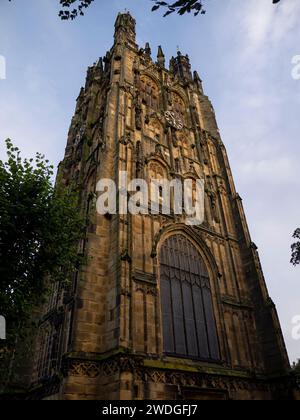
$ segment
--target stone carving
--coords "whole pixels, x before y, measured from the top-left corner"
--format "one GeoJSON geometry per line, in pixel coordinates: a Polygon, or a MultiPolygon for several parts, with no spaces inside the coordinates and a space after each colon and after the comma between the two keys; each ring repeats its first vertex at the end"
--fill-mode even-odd
{"type": "Polygon", "coordinates": [[[156,144],[155,147],[155,154],[163,158],[162,148],[160,144],[156,144]]]}
{"type": "Polygon", "coordinates": [[[128,132],[123,136],[121,137],[119,141],[121,141],[119,142],[125,146],[127,146],[131,141],[131,136],[129,132],[128,132]]]}
{"type": "Polygon", "coordinates": [[[136,174],[138,178],[142,176],[142,172],[144,164],[143,152],[142,150],[141,141],[137,141],[136,144],[135,152],[136,158],[136,174]]]}
{"type": "Polygon", "coordinates": [[[164,171],[161,165],[155,162],[150,162],[149,167],[149,173],[155,174],[156,176],[158,175],[162,177],[163,179],[164,175],[164,171]]]}
{"type": "Polygon", "coordinates": [[[153,286],[138,284],[136,287],[136,292],[140,291],[141,292],[146,295],[148,295],[157,296],[158,294],[157,289],[153,286]]]}
{"type": "Polygon", "coordinates": [[[121,254],[120,259],[121,257],[121,261],[126,261],[130,263],[132,260],[129,254],[129,253],[128,249],[124,249],[121,254]]]}
{"type": "Polygon", "coordinates": [[[137,131],[142,129],[142,111],[141,106],[137,104],[135,108],[135,123],[137,131]]]}
{"type": "Polygon", "coordinates": [[[104,361],[97,361],[77,359],[66,359],[63,368],[63,372],[65,376],[80,376],[84,377],[95,378],[99,376],[111,376],[119,373],[126,372],[132,372],[138,368],[142,365],[142,359],[138,358],[133,358],[125,356],[118,356],[104,361]]]}
{"type": "Polygon", "coordinates": [[[103,376],[112,376],[125,372],[129,372],[133,373],[133,380],[157,384],[173,385],[179,387],[193,387],[196,391],[207,390],[226,391],[230,393],[246,390],[247,391],[259,391],[271,394],[284,391],[282,380],[275,380],[271,383],[265,380],[253,377],[243,378],[235,377],[224,374],[213,374],[190,372],[182,372],[170,369],[163,370],[150,368],[144,366],[144,359],[140,357],[122,356],[118,356],[102,361],[76,359],[65,359],[63,371],[65,376],[70,376],[87,377],[92,379],[103,376]]]}

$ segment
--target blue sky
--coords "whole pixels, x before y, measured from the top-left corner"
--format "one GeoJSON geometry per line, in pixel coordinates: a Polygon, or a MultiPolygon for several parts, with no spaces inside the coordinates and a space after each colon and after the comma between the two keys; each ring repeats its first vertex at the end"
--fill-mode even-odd
{"type": "Polygon", "coordinates": [[[299,226],[299,200],[300,194],[299,171],[300,144],[299,140],[300,80],[292,79],[292,57],[300,54],[300,0],[283,0],[279,6],[273,6],[271,0],[207,0],[207,14],[198,18],[173,16],[163,19],[160,12],[150,13],[150,0],[97,0],[84,17],[72,22],[61,22],[57,16],[57,0],[14,0],[0,0],[0,55],[5,57],[7,78],[0,81],[0,159],[5,158],[3,140],[9,136],[27,157],[38,151],[43,152],[56,165],[63,157],[68,127],[74,111],[75,100],[84,81],[87,67],[111,47],[116,13],[127,8],[137,20],[137,41],[142,46],[147,40],[151,44],[153,56],[161,43],[167,58],[176,53],[176,47],[190,56],[192,65],[202,77],[205,90],[213,102],[223,140],[227,148],[238,192],[242,196],[253,240],[258,246],[269,291],[277,306],[291,361],[300,358],[300,341],[292,339],[292,318],[300,313],[300,267],[294,268],[289,263],[292,230],[299,226]]]}

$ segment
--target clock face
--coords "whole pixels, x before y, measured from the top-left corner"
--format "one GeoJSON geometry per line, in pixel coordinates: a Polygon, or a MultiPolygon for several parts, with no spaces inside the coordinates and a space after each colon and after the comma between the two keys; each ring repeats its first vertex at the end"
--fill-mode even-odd
{"type": "Polygon", "coordinates": [[[166,121],[167,121],[169,125],[179,130],[182,130],[183,128],[183,122],[181,118],[176,112],[172,111],[166,111],[165,114],[166,121]]]}

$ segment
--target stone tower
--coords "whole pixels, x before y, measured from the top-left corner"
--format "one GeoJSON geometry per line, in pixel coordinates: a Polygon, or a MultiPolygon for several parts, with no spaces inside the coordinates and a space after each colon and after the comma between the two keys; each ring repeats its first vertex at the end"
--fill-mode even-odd
{"type": "Polygon", "coordinates": [[[140,49],[135,40],[135,21],[128,12],[117,16],[113,47],[88,70],[85,88],[81,89],[70,129],[64,158],[59,169],[59,181],[68,184],[75,181],[79,188],[82,209],[89,224],[79,251],[87,256],[87,264],[76,273],[72,287],[55,286],[39,331],[37,358],[33,375],[33,383],[39,386],[34,398],[91,399],[264,399],[288,398],[288,359],[275,306],[268,294],[256,247],[251,240],[240,196],[236,192],[225,148],[221,139],[212,105],[203,91],[202,82],[197,72],[192,73],[189,57],[178,52],[167,69],[163,49],[159,47],[156,61],[152,60],[150,44],[140,49]],[[107,177],[118,184],[120,171],[127,171],[129,178],[141,178],[149,182],[152,178],[179,179],[205,179],[205,220],[200,226],[190,226],[185,223],[185,214],[100,214],[96,211],[97,181],[107,177]]]}

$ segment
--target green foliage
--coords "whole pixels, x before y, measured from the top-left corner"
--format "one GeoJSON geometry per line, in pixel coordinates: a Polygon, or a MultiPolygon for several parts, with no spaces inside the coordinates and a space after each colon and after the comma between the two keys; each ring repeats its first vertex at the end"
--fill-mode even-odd
{"type": "Polygon", "coordinates": [[[53,174],[53,168],[42,154],[37,153],[35,159],[22,159],[18,148],[14,147],[10,139],[6,140],[8,160],[4,162],[0,161],[0,314],[6,317],[8,335],[7,346],[15,340],[31,317],[33,309],[42,303],[46,296],[47,288],[52,281],[59,281],[68,282],[72,274],[81,262],[81,258],[78,254],[78,243],[83,234],[84,223],[77,207],[77,193],[60,185],[54,188],[51,181],[53,174]]]}
{"type": "MultiPolygon", "coordinates": [[[[196,16],[199,14],[205,14],[205,11],[203,7],[204,0],[178,0],[170,2],[164,1],[150,0],[155,2],[155,4],[152,8],[152,11],[156,11],[161,7],[168,9],[164,14],[164,17],[176,12],[181,15],[192,12],[196,16]]],[[[74,19],[79,15],[84,15],[84,10],[90,6],[95,0],[60,0],[60,5],[62,6],[62,10],[59,13],[59,15],[63,20],[74,19]]],[[[274,4],[279,2],[281,0],[272,0],[274,4]]]]}
{"type": "Polygon", "coordinates": [[[300,359],[298,359],[298,361],[293,363],[292,368],[295,379],[295,383],[299,390],[300,390],[300,359]]]}
{"type": "Polygon", "coordinates": [[[176,12],[180,15],[193,12],[194,16],[196,16],[200,13],[201,14],[205,14],[205,11],[203,7],[203,1],[201,0],[178,0],[174,2],[171,3],[163,1],[151,0],[155,2],[155,4],[152,9],[152,11],[156,11],[157,10],[161,7],[165,8],[168,10],[164,13],[164,17],[176,12]]]}
{"type": "MultiPolygon", "coordinates": [[[[193,13],[195,17],[200,14],[205,14],[206,12],[203,6],[205,1],[206,0],[178,0],[171,2],[153,0],[155,3],[151,11],[155,11],[162,7],[168,10],[162,15],[165,17],[175,12],[176,12],[180,15],[183,15],[187,13],[193,13]]],[[[274,4],[279,3],[280,0],[272,0],[274,4]]]]}
{"type": "Polygon", "coordinates": [[[300,359],[298,359],[298,361],[293,363],[292,368],[294,371],[295,372],[299,375],[300,375],[300,359]]]}
{"type": "Polygon", "coordinates": [[[294,232],[293,237],[294,239],[298,239],[298,241],[291,245],[292,252],[291,263],[296,266],[296,265],[300,264],[300,230],[299,228],[294,232]]]}
{"type": "MultiPolygon", "coordinates": [[[[164,17],[176,12],[180,15],[187,13],[193,12],[195,16],[206,13],[203,7],[204,0],[178,0],[170,2],[164,1],[150,0],[155,2],[155,4],[152,8],[152,11],[156,11],[161,7],[165,8],[168,10],[164,13],[164,17]]],[[[59,13],[62,20],[71,20],[75,19],[78,15],[83,16],[85,11],[95,0],[58,0],[62,8],[59,13]]],[[[282,0],[272,0],[273,4],[279,3],[282,0]]]]}
{"type": "Polygon", "coordinates": [[[63,9],[59,12],[59,16],[60,16],[62,20],[74,19],[79,15],[83,16],[84,14],[84,10],[89,7],[94,0],[59,0],[59,2],[63,9]]]}

